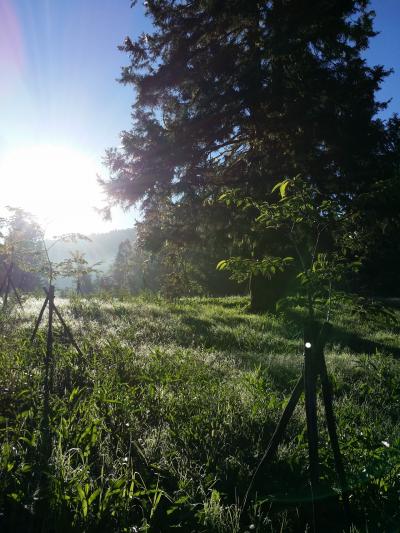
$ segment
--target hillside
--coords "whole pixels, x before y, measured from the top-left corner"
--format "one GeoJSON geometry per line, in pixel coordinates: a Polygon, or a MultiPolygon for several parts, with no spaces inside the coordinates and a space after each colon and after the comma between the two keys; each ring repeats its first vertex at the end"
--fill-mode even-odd
{"type": "MultiPolygon", "coordinates": [[[[121,230],[114,230],[106,233],[90,234],[87,236],[91,241],[83,240],[75,242],[57,242],[50,250],[50,259],[55,262],[59,262],[65,260],[70,256],[70,252],[78,251],[84,254],[86,259],[90,264],[99,263],[98,269],[102,272],[106,272],[112,265],[117,254],[120,243],[127,239],[134,240],[136,235],[135,229],[130,228],[121,230]]],[[[64,278],[59,278],[56,282],[57,288],[65,288],[72,286],[72,281],[64,278]]],[[[49,247],[55,242],[50,240],[46,242],[49,247]]]]}

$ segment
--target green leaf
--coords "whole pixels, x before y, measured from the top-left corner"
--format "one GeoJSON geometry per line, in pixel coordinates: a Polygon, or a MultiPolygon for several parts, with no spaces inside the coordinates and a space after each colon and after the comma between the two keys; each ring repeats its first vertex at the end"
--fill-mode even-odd
{"type": "Polygon", "coordinates": [[[83,517],[86,518],[88,510],[88,504],[84,491],[80,485],[77,485],[77,489],[79,497],[81,503],[82,513],[83,517]]]}
{"type": "Polygon", "coordinates": [[[99,496],[100,492],[100,488],[97,488],[91,495],[88,500],[88,505],[90,506],[97,497],[99,496]]]}
{"type": "Polygon", "coordinates": [[[74,387],[69,397],[69,402],[72,402],[76,396],[80,393],[80,389],[78,387],[74,387]]]}
{"type": "Polygon", "coordinates": [[[289,185],[289,180],[284,180],[286,181],[282,182],[279,188],[280,193],[281,197],[281,198],[285,198],[286,194],[286,190],[288,185],[289,185]]]}
{"type": "Polygon", "coordinates": [[[273,193],[274,192],[282,186],[280,185],[284,182],[280,182],[278,183],[273,187],[271,192],[273,193]]]}
{"type": "Polygon", "coordinates": [[[34,438],[30,439],[26,437],[22,436],[21,438],[20,436],[18,440],[24,442],[30,446],[33,447],[35,443],[34,440],[34,438]]]}

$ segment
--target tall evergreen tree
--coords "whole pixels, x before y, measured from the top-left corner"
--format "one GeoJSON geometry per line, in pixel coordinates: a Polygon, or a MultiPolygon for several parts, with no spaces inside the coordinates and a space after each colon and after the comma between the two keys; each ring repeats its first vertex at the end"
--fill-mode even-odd
{"type": "MultiPolygon", "coordinates": [[[[205,228],[222,231],[223,239],[242,244],[245,253],[260,256],[282,245],[266,237],[255,237],[248,234],[246,222],[231,212],[228,219],[220,214],[225,207],[204,208],[205,204],[218,196],[224,187],[237,187],[258,199],[264,198],[281,177],[301,174],[325,193],[340,195],[344,206],[368,189],[381,172],[376,157],[383,125],[373,117],[385,104],[376,102],[375,94],[387,73],[382,66],[368,67],[363,54],[374,34],[372,25],[374,13],[369,10],[369,0],[198,0],[177,2],[173,0],[148,0],[146,8],[155,28],[151,34],[143,34],[133,43],[128,37],[121,48],[130,55],[130,65],[123,70],[121,81],[136,88],[132,130],[122,133],[122,148],[108,150],[106,158],[111,174],[105,185],[111,201],[126,205],[141,202],[150,223],[158,225],[166,205],[175,211],[176,228],[184,228],[189,240],[205,234],[205,228]],[[192,216],[178,221],[180,212],[186,217],[189,210],[192,216]]],[[[272,305],[279,294],[264,291],[265,280],[256,277],[251,283],[253,309],[262,308],[269,300],[272,305]]]]}

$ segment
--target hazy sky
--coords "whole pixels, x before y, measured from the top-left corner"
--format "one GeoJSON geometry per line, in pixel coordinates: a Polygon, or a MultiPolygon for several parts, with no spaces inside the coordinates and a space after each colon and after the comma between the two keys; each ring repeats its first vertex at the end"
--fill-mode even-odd
{"type": "MultiPolygon", "coordinates": [[[[96,188],[94,167],[100,169],[101,158],[106,147],[118,145],[120,131],[130,127],[130,108],[134,98],[132,87],[125,87],[116,82],[122,66],[128,63],[128,57],[117,49],[127,35],[134,37],[143,30],[149,30],[149,21],[144,17],[142,2],[134,9],[130,9],[130,0],[0,0],[0,170],[11,176],[13,184],[6,188],[7,175],[0,175],[2,195],[1,203],[13,203],[28,177],[20,174],[29,174],[39,181],[42,188],[42,202],[35,200],[43,211],[50,190],[61,196],[60,182],[54,174],[58,174],[57,162],[71,173],[76,166],[92,170],[91,178],[81,190],[86,202],[100,203],[100,196],[96,188]],[[50,162],[45,164],[39,162],[48,149],[50,162]],[[38,164],[30,164],[30,158],[38,164]]],[[[400,17],[400,0],[375,0],[372,4],[377,13],[376,28],[382,33],[372,41],[367,57],[371,64],[383,64],[397,71],[386,82],[379,96],[383,99],[393,98],[387,113],[400,112],[400,41],[397,28],[400,17]]],[[[132,225],[134,217],[132,213],[127,215],[116,214],[112,225],[106,226],[93,214],[84,231],[99,231],[132,225]]],[[[67,228],[76,218],[76,224],[84,222],[74,215],[79,208],[83,209],[83,200],[67,213],[67,202],[73,201],[73,193],[65,192],[65,211],[60,216],[63,220],[54,229],[67,228]]],[[[76,194],[85,177],[78,170],[70,185],[76,194]]],[[[32,197],[33,184],[25,196],[32,197]]],[[[48,219],[58,218],[52,211],[48,219]]]]}

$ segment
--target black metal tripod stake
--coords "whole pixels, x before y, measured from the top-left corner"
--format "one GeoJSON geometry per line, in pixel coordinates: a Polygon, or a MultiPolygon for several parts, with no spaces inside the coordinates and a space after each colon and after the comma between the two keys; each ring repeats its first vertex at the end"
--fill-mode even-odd
{"type": "Polygon", "coordinates": [[[305,326],[304,343],[304,369],[282,414],[274,433],[262,458],[257,467],[246,495],[245,501],[261,466],[272,459],[284,435],[285,430],[301,397],[303,391],[305,395],[305,406],[307,426],[307,433],[312,500],[314,519],[314,530],[317,519],[315,511],[315,499],[318,493],[319,477],[318,435],[317,412],[317,389],[318,377],[320,378],[326,421],[336,470],[341,491],[346,522],[349,522],[349,511],[348,488],[338,438],[333,403],[332,387],[328,376],[324,352],[324,348],[332,329],[331,325],[327,322],[318,330],[317,322],[311,322],[305,326]]]}
{"type": "MultiPolygon", "coordinates": [[[[48,307],[48,321],[46,343],[44,386],[43,415],[41,426],[41,431],[43,436],[41,456],[41,462],[38,475],[38,493],[40,496],[37,506],[41,509],[45,509],[47,504],[48,482],[47,478],[43,474],[48,464],[51,454],[51,442],[50,421],[51,417],[50,406],[50,395],[53,390],[53,372],[54,368],[53,361],[53,345],[54,339],[53,332],[54,318],[57,317],[62,325],[69,340],[76,350],[82,359],[83,355],[70,330],[54,302],[55,287],[50,283],[49,289],[44,288],[46,296],[35,324],[33,332],[30,339],[32,343],[35,338],[46,308],[48,307]]],[[[44,510],[37,513],[39,517],[43,516],[44,510]]]]}
{"type": "Polygon", "coordinates": [[[11,290],[12,289],[21,308],[23,308],[23,306],[19,295],[12,278],[12,272],[14,267],[14,263],[10,262],[8,266],[5,269],[5,276],[0,286],[0,295],[4,290],[3,303],[3,310],[7,306],[8,300],[9,295],[11,290]]]}
{"type": "Polygon", "coordinates": [[[51,355],[46,355],[46,357],[52,357],[53,329],[52,329],[54,313],[59,320],[65,331],[71,344],[76,350],[81,358],[83,358],[83,354],[74,338],[70,329],[65,322],[60,312],[54,302],[54,286],[50,285],[48,291],[45,287],[44,290],[46,297],[36,321],[33,332],[30,339],[32,343],[35,338],[47,306],[49,306],[49,322],[47,338],[47,352],[51,355]]]}

